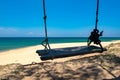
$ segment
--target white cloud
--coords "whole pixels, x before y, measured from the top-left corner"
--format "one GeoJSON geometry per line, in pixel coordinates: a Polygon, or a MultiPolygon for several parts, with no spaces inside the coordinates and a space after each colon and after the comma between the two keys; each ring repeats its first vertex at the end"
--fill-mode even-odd
{"type": "Polygon", "coordinates": [[[31,32],[28,32],[28,35],[33,35],[35,33],[31,32]]]}
{"type": "Polygon", "coordinates": [[[0,27],[0,31],[3,32],[16,32],[17,30],[18,29],[12,28],[8,28],[0,27]]]}
{"type": "Polygon", "coordinates": [[[10,31],[15,32],[18,30],[14,28],[7,28],[6,31],[10,31]]]}
{"type": "Polygon", "coordinates": [[[10,28],[0,27],[0,37],[11,36],[18,34],[18,30],[14,28],[10,28]]]}
{"type": "Polygon", "coordinates": [[[0,27],[0,31],[4,30],[4,28],[2,27],[0,27]]]}

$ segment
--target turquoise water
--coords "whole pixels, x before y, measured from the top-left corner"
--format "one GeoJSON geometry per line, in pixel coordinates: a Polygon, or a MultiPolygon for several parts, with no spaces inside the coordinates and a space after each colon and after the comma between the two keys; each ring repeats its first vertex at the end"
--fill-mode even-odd
{"type": "MultiPolygon", "coordinates": [[[[43,39],[45,38],[35,37],[0,37],[0,51],[10,50],[13,49],[25,47],[30,46],[40,45],[41,41],[45,40],[43,39]]],[[[86,42],[87,41],[87,37],[50,37],[49,40],[50,45],[52,43],[67,43],[82,42],[86,42]]],[[[103,41],[109,41],[116,40],[120,40],[120,37],[105,37],[100,39],[103,41]]]]}

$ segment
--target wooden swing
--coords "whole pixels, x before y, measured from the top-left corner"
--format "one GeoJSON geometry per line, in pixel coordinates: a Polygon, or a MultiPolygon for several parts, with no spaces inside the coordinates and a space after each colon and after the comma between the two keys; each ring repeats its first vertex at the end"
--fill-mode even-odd
{"type": "MultiPolygon", "coordinates": [[[[87,45],[89,46],[72,47],[62,48],[51,49],[49,44],[47,32],[46,19],[47,18],[46,14],[45,5],[45,1],[43,0],[43,4],[44,16],[44,20],[45,34],[45,40],[40,43],[44,46],[44,50],[37,50],[36,53],[38,53],[39,57],[40,55],[41,60],[46,60],[58,58],[69,57],[70,56],[81,55],[89,53],[91,53],[106,51],[106,49],[102,48],[102,47],[92,46],[87,45]],[[103,50],[101,51],[101,47],[102,49],[103,50]]],[[[98,10],[99,0],[97,0],[97,5],[96,18],[96,22],[95,29],[97,29],[98,15],[98,10]]],[[[89,43],[88,41],[89,45],[91,42],[89,43]]],[[[100,46],[102,46],[101,44],[100,46]]]]}

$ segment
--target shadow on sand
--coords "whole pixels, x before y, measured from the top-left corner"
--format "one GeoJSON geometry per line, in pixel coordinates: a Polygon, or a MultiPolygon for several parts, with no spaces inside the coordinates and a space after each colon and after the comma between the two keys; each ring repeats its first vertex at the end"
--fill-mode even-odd
{"type": "Polygon", "coordinates": [[[113,59],[117,58],[117,59],[118,60],[116,61],[112,60],[114,61],[109,62],[111,58],[107,58],[111,55],[107,56],[104,56],[103,54],[102,58],[99,54],[99,56],[96,57],[96,56],[77,59],[75,59],[63,62],[50,62],[46,61],[48,62],[37,63],[26,65],[20,65],[22,66],[17,68],[19,69],[17,69],[13,72],[7,75],[6,73],[6,78],[2,78],[1,80],[3,79],[4,80],[118,80],[120,79],[119,75],[120,77],[120,66],[119,68],[120,64],[117,62],[120,58],[115,57],[111,59],[113,59]],[[102,59],[105,61],[101,64],[96,64],[100,62],[101,61],[99,60],[102,59]],[[106,62],[110,65],[108,66],[104,66],[104,62],[106,62]],[[115,69],[117,72],[118,73],[114,73],[115,69]],[[100,59],[98,59],[99,57],[100,59]],[[116,65],[113,65],[114,64],[116,65]],[[112,65],[114,66],[111,66],[112,65]],[[110,76],[112,77],[109,77],[110,76]]]}

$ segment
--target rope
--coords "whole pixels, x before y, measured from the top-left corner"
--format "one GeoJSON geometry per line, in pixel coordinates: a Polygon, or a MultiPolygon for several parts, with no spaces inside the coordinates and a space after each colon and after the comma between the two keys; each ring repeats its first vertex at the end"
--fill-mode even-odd
{"type": "Polygon", "coordinates": [[[43,16],[44,22],[45,34],[45,40],[41,42],[42,46],[44,46],[44,47],[46,51],[46,53],[50,52],[47,50],[51,49],[48,41],[47,28],[46,19],[47,19],[45,6],[45,1],[43,0],[43,5],[44,17],[43,16]]]}
{"type": "Polygon", "coordinates": [[[102,36],[103,31],[102,30],[99,34],[99,30],[97,28],[98,22],[98,18],[99,4],[99,0],[97,0],[97,5],[96,12],[96,16],[95,29],[94,28],[90,35],[87,42],[88,43],[88,47],[91,43],[91,42],[95,42],[93,43],[98,45],[98,43],[101,48],[101,52],[103,52],[103,48],[101,44],[101,40],[99,40],[99,37],[102,36]]]}
{"type": "Polygon", "coordinates": [[[95,25],[95,29],[97,29],[98,21],[98,16],[99,4],[99,0],[97,0],[97,4],[96,15],[96,20],[95,25]]]}
{"type": "Polygon", "coordinates": [[[44,16],[44,21],[45,33],[45,37],[48,38],[47,34],[47,30],[46,19],[47,18],[46,13],[45,5],[45,1],[43,0],[43,4],[44,16]]]}

